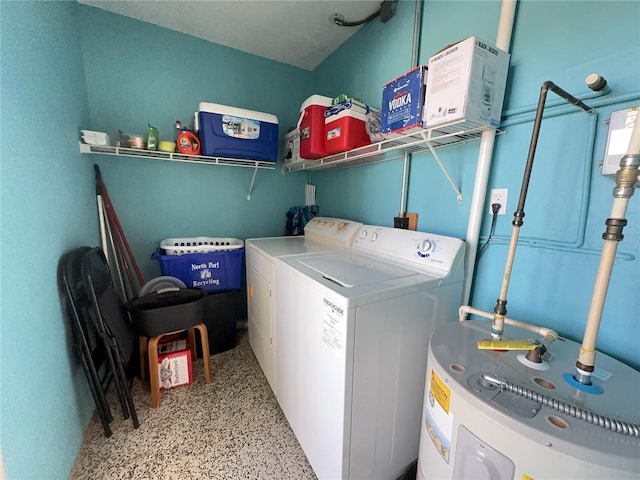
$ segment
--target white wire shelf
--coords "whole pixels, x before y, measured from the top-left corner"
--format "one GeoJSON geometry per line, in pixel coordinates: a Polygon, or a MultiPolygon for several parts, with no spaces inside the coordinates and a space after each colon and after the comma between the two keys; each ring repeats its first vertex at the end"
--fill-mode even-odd
{"type": "Polygon", "coordinates": [[[228,166],[255,168],[256,169],[267,169],[271,170],[275,169],[275,162],[245,159],[215,157],[196,155],[190,155],[175,153],[118,147],[91,145],[80,142],[80,152],[86,154],[95,154],[147,158],[153,158],[162,160],[228,166]]]}
{"type": "MultiPolygon", "coordinates": [[[[461,144],[480,139],[484,131],[495,130],[498,135],[505,132],[485,126],[468,129],[450,132],[444,132],[433,129],[425,130],[372,144],[341,153],[314,160],[306,160],[282,167],[285,172],[289,172],[301,170],[324,170],[334,168],[344,168],[381,162],[401,157],[406,153],[416,153],[430,150],[435,154],[434,149],[461,144]]],[[[448,130],[453,130],[450,125],[448,130]]]]}

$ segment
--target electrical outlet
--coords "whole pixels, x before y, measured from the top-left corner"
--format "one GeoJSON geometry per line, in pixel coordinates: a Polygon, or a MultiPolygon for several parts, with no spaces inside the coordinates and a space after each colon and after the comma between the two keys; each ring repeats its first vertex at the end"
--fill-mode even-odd
{"type": "Polygon", "coordinates": [[[410,218],[402,216],[404,217],[397,216],[399,217],[394,217],[394,228],[404,229],[408,229],[409,225],[409,219],[410,218]]]}
{"type": "Polygon", "coordinates": [[[492,189],[491,192],[488,211],[489,214],[493,214],[492,205],[496,203],[500,204],[500,208],[498,212],[499,215],[505,215],[506,213],[507,205],[508,189],[504,188],[505,189],[492,189]]]}

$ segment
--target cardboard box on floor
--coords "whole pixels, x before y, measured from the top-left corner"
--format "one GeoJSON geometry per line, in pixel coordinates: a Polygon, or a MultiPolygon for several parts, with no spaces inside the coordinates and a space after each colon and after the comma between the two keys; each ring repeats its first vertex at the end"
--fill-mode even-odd
{"type": "Polygon", "coordinates": [[[158,345],[158,370],[160,382],[160,390],[164,390],[180,386],[192,384],[193,380],[191,350],[188,337],[180,334],[163,338],[158,345]]]}

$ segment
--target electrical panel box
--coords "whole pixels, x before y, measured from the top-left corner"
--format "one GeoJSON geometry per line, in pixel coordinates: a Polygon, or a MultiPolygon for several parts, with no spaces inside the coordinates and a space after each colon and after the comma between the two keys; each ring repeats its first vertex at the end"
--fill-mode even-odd
{"type": "Polygon", "coordinates": [[[638,117],[640,106],[612,112],[609,122],[609,129],[605,151],[602,163],[602,175],[615,175],[619,169],[619,164],[621,159],[627,152],[629,145],[633,128],[638,117]]]}

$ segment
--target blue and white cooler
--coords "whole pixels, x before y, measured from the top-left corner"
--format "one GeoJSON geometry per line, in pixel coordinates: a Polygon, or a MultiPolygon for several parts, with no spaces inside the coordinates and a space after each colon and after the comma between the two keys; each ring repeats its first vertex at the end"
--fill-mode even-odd
{"type": "Polygon", "coordinates": [[[245,159],[276,162],[277,158],[278,146],[278,120],[275,115],[212,103],[201,102],[195,118],[195,128],[200,138],[202,149],[202,155],[208,156],[245,159]]]}

